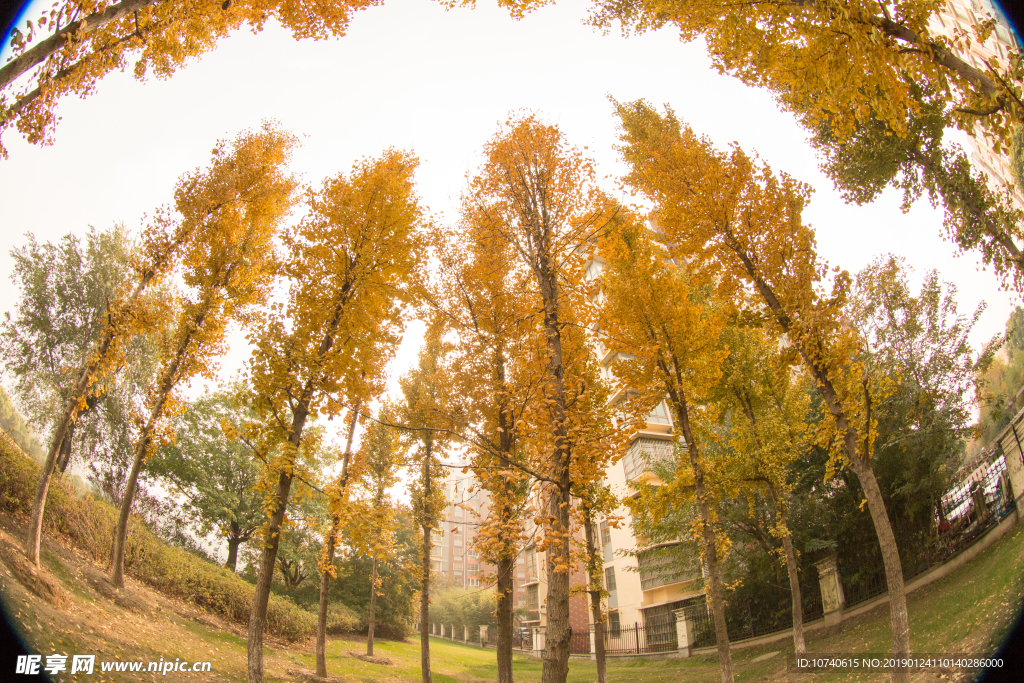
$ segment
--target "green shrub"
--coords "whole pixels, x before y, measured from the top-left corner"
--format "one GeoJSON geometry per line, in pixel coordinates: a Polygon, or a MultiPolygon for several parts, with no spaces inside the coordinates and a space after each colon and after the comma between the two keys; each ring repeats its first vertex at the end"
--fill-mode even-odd
{"type": "Polygon", "coordinates": [[[345,605],[340,603],[329,604],[326,628],[328,634],[337,635],[354,633],[360,630],[361,623],[361,618],[355,612],[345,605]]]}
{"type": "MultiPolygon", "coordinates": [[[[247,624],[254,588],[242,578],[226,569],[205,561],[179,548],[169,547],[156,538],[137,518],[132,518],[129,525],[125,554],[125,570],[129,575],[163,593],[199,605],[238,623],[247,624]]],[[[91,496],[77,498],[62,480],[55,478],[50,487],[44,517],[44,532],[62,534],[99,562],[106,562],[109,556],[116,522],[117,509],[91,496]]],[[[33,461],[0,443],[0,510],[17,515],[28,514],[39,469],[33,461]]],[[[271,594],[267,617],[267,630],[272,634],[292,641],[306,638],[315,632],[316,616],[300,608],[289,599],[271,594]]]]}

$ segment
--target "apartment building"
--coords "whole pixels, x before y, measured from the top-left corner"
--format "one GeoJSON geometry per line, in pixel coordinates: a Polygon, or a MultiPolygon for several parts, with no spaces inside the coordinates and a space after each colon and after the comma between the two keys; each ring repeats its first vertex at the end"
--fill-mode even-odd
{"type": "MultiPolygon", "coordinates": [[[[675,621],[671,611],[704,600],[703,586],[697,573],[681,570],[679,561],[665,556],[666,546],[677,545],[665,542],[653,547],[645,538],[636,536],[632,518],[627,507],[622,506],[615,514],[621,520],[614,527],[606,521],[599,522],[595,537],[599,540],[606,589],[609,595],[607,602],[609,632],[614,635],[622,628],[636,624],[645,626],[675,621]]],[[[662,401],[647,418],[646,427],[633,434],[625,455],[606,471],[605,482],[621,501],[636,494],[635,483],[659,483],[652,470],[657,463],[674,462],[675,435],[671,413],[666,402],[662,401]]],[[[604,378],[614,380],[610,365],[616,355],[597,338],[594,342],[594,349],[604,378]]],[[[587,266],[587,278],[597,278],[605,263],[596,255],[587,266]]],[[[622,397],[623,388],[609,399],[614,403],[622,397]]]]}
{"type": "MultiPolygon", "coordinates": [[[[456,585],[469,589],[493,585],[496,567],[481,560],[478,553],[473,549],[473,542],[481,521],[486,518],[489,510],[489,496],[472,474],[460,474],[466,463],[459,463],[451,466],[443,483],[446,505],[440,527],[434,534],[431,558],[433,571],[456,585]]],[[[546,625],[547,578],[545,568],[545,553],[537,551],[535,529],[528,527],[528,540],[516,561],[513,588],[513,604],[521,614],[520,625],[526,628],[546,625]]],[[[577,632],[584,632],[589,626],[586,597],[580,593],[570,599],[570,626],[577,632]]],[[[585,570],[578,568],[571,575],[572,584],[582,585],[586,582],[585,570]]]]}

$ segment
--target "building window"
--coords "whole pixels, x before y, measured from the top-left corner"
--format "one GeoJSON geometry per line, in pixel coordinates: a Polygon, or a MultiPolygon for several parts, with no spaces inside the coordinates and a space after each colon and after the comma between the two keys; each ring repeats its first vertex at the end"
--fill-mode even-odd
{"type": "Polygon", "coordinates": [[[611,545],[610,529],[607,522],[600,522],[600,529],[601,541],[602,545],[607,547],[611,545]]]}
{"type": "Polygon", "coordinates": [[[664,401],[662,401],[647,418],[648,423],[652,423],[662,425],[671,425],[671,421],[669,417],[667,407],[664,401]]]}
{"type": "Polygon", "coordinates": [[[615,576],[614,567],[609,567],[605,569],[606,585],[606,589],[610,592],[616,591],[616,583],[615,576]]]}
{"type": "Polygon", "coordinates": [[[620,635],[620,616],[618,612],[610,612],[608,619],[608,626],[610,635],[617,637],[620,635]]]}
{"type": "Polygon", "coordinates": [[[539,610],[539,586],[535,584],[526,587],[525,591],[526,595],[526,605],[529,610],[539,610]]]}
{"type": "Polygon", "coordinates": [[[468,586],[471,587],[478,587],[479,585],[479,581],[477,578],[471,577],[469,578],[468,579],[468,586]]]}
{"type": "Polygon", "coordinates": [[[475,573],[479,572],[479,564],[468,564],[467,567],[467,571],[471,573],[475,573]]]}
{"type": "Polygon", "coordinates": [[[525,551],[526,559],[526,574],[530,580],[536,580],[537,576],[537,570],[536,553],[535,548],[531,547],[525,551]]]}
{"type": "Polygon", "coordinates": [[[622,460],[624,472],[627,481],[632,481],[645,471],[649,471],[658,464],[671,468],[675,461],[673,442],[646,437],[639,437],[632,443],[622,460]]]}

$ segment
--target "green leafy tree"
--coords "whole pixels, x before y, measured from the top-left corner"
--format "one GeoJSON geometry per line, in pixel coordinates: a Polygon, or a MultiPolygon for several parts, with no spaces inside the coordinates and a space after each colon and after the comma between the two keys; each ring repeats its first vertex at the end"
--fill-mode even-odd
{"type": "Polygon", "coordinates": [[[903,210],[908,211],[913,203],[926,194],[933,203],[940,201],[945,209],[944,226],[947,234],[962,250],[976,249],[1009,287],[1019,290],[1024,286],[1024,253],[1021,248],[1024,237],[1021,226],[1024,216],[1005,192],[992,190],[984,173],[973,168],[965,153],[956,145],[942,142],[948,120],[944,115],[944,102],[933,94],[929,95],[917,88],[920,105],[917,115],[911,118],[905,131],[898,135],[885,120],[874,119],[858,124],[850,135],[840,137],[826,121],[816,128],[812,142],[821,154],[823,168],[847,200],[862,204],[873,201],[889,186],[903,191],[903,210]]]}
{"type": "MultiPolygon", "coordinates": [[[[56,243],[39,244],[30,233],[25,245],[10,252],[15,264],[9,278],[21,292],[14,318],[9,315],[0,325],[0,352],[5,367],[13,376],[13,390],[26,414],[39,433],[47,433],[75,390],[78,370],[85,362],[101,334],[110,300],[116,299],[119,287],[131,276],[130,238],[122,224],[103,232],[90,228],[84,240],[70,233],[56,243]]],[[[70,463],[75,435],[90,437],[94,448],[102,439],[97,432],[108,432],[107,446],[122,454],[116,443],[119,428],[152,371],[151,348],[139,339],[132,341],[129,367],[107,378],[103,392],[88,396],[81,420],[70,425],[61,444],[56,466],[64,473],[70,463]]]]}
{"type": "Polygon", "coordinates": [[[876,469],[884,483],[890,510],[903,548],[922,547],[921,539],[912,536],[927,534],[933,518],[944,519],[940,498],[946,490],[950,475],[958,468],[967,439],[972,433],[977,395],[976,377],[991,363],[993,343],[981,354],[975,354],[968,337],[984,310],[983,303],[968,317],[957,312],[955,284],[940,281],[937,271],[926,272],[919,294],[913,294],[909,284],[909,269],[904,260],[891,256],[878,259],[858,274],[849,307],[850,316],[865,337],[871,370],[890,376],[893,389],[875,408],[879,436],[875,441],[876,469]]]}
{"type": "Polygon", "coordinates": [[[175,441],[158,449],[147,470],[150,476],[169,485],[187,514],[197,525],[199,534],[204,536],[213,531],[227,542],[228,552],[225,567],[236,572],[239,547],[253,538],[263,521],[262,496],[257,489],[261,476],[260,465],[247,445],[240,441],[226,438],[222,424],[226,422],[236,427],[253,418],[251,411],[237,403],[246,388],[237,384],[226,386],[187,404],[183,412],[173,420],[172,427],[176,436],[175,441]]]}

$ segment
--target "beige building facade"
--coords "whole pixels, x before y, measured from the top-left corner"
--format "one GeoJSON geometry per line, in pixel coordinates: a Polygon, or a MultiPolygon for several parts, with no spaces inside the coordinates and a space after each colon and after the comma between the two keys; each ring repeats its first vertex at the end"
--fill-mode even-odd
{"type": "MultiPolygon", "coordinates": [[[[1005,17],[990,0],[945,0],[933,19],[930,26],[934,33],[951,40],[960,35],[970,36],[970,45],[958,51],[962,58],[980,71],[991,74],[988,64],[1003,67],[1009,63],[1011,52],[1021,53],[1021,45],[1005,17]],[[989,19],[994,17],[997,23],[994,31],[985,42],[975,40],[974,27],[989,19]]],[[[999,192],[1009,188],[1013,203],[1017,208],[1024,209],[1024,192],[1015,183],[1010,166],[1008,148],[997,152],[989,141],[982,135],[980,125],[976,130],[976,135],[967,139],[968,153],[974,166],[988,177],[990,188],[999,192]]]]}

